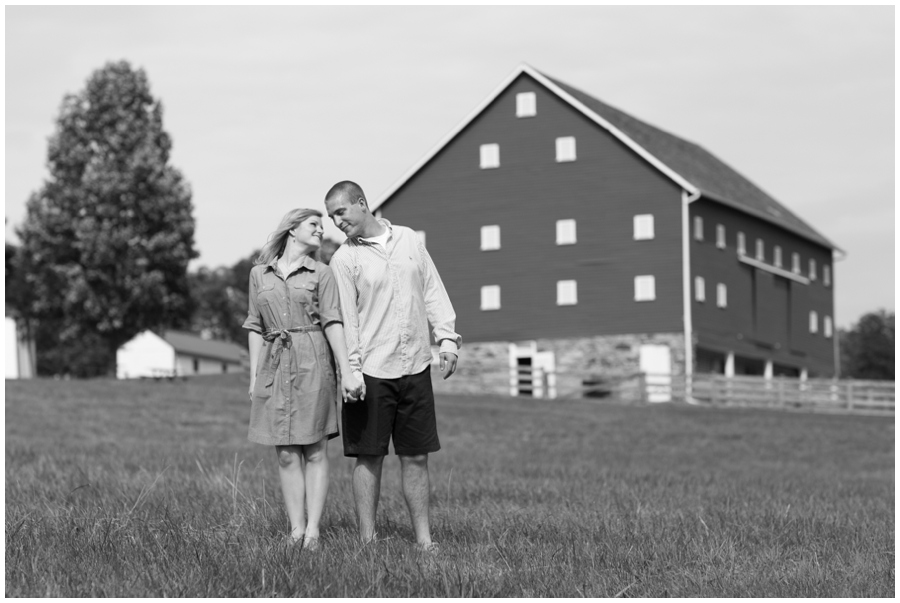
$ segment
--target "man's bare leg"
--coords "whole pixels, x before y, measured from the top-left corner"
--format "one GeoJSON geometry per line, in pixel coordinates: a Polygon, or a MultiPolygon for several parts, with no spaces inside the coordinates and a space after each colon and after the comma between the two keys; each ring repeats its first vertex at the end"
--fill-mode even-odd
{"type": "Polygon", "coordinates": [[[360,455],[357,459],[353,472],[353,490],[357,512],[360,541],[365,544],[375,539],[375,521],[380,492],[380,484],[384,456],[366,456],[360,455]]]}
{"type": "Polygon", "coordinates": [[[431,545],[429,509],[430,486],[428,468],[428,454],[421,455],[407,456],[400,455],[402,486],[416,538],[418,544],[422,546],[431,545]]]}

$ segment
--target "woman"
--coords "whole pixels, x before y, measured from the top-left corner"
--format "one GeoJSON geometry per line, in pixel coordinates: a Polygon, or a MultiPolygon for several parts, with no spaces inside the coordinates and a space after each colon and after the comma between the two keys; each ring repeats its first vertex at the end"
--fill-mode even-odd
{"type": "Polygon", "coordinates": [[[314,550],[318,546],[319,524],[328,488],[327,440],[337,436],[337,390],[334,360],[339,364],[344,397],[357,398],[361,386],[351,372],[348,362],[337,288],[330,267],[311,258],[321,245],[323,235],[322,214],[315,210],[300,208],[287,213],[260,253],[249,276],[249,313],[243,327],[249,329],[251,415],[248,438],[254,442],[275,446],[279,463],[279,473],[284,500],[291,527],[290,541],[314,550]],[[307,516],[304,522],[304,501],[307,516]]]}

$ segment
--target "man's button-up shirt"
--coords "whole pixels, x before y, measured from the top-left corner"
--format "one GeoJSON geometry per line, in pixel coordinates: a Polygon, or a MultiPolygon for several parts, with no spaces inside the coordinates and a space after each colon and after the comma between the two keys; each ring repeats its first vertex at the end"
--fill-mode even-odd
{"type": "Polygon", "coordinates": [[[330,264],[336,278],[341,300],[345,336],[351,369],[379,378],[395,378],[418,373],[427,368],[432,361],[428,324],[431,323],[434,340],[440,343],[441,352],[457,353],[462,339],[455,331],[455,313],[433,261],[414,231],[406,227],[392,225],[387,220],[379,219],[389,232],[385,247],[364,238],[348,239],[333,255],[330,264]]]}

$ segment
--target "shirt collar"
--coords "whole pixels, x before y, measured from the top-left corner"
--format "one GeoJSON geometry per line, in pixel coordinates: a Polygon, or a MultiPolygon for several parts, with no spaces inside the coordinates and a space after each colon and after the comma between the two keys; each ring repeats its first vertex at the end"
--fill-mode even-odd
{"type": "MultiPolygon", "coordinates": [[[[386,219],[382,218],[377,218],[377,221],[381,224],[386,227],[388,235],[389,240],[392,236],[392,226],[390,222],[386,219]]],[[[361,242],[369,244],[374,244],[373,237],[366,238],[360,237],[355,238],[357,243],[361,242]]]]}
{"type": "MultiPolygon", "coordinates": [[[[297,269],[304,268],[311,271],[315,271],[316,262],[311,255],[303,255],[297,269]]],[[[273,271],[277,272],[277,263],[281,256],[275,256],[266,265],[266,269],[270,269],[273,271]]]]}

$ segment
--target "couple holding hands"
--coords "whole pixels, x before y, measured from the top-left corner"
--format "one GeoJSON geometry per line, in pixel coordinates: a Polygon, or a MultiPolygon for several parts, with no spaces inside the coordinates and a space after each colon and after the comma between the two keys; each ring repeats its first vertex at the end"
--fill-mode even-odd
{"type": "Polygon", "coordinates": [[[440,368],[445,379],[454,373],[461,339],[455,330],[455,313],[432,260],[414,231],[373,216],[361,187],[345,180],[330,188],[324,200],[329,217],[348,236],[327,265],[312,259],[323,240],[323,219],[320,211],[298,208],[287,213],[262,250],[250,275],[248,317],[243,326],[249,330],[251,415],[248,439],[276,448],[283,497],[291,528],[290,539],[313,551],[319,544],[319,526],[328,488],[327,440],[338,436],[337,398],[342,395],[341,428],[344,456],[356,457],[352,482],[361,542],[375,540],[375,521],[383,462],[390,439],[400,460],[402,487],[419,548],[434,551],[430,532],[428,454],[439,450],[430,369],[432,358],[428,324],[440,346],[440,368]]]}

